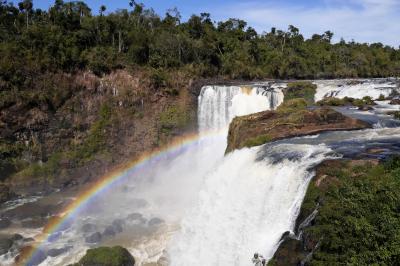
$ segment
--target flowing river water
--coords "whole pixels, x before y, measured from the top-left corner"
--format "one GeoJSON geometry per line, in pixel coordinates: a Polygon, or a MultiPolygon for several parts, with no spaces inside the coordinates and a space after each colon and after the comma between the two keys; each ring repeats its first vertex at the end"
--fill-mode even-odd
{"type": "MultiPolygon", "coordinates": [[[[49,235],[36,253],[40,255],[30,261],[28,265],[65,265],[79,260],[88,248],[107,245],[121,245],[127,247],[140,265],[251,265],[252,254],[258,252],[268,259],[272,256],[283,233],[292,230],[309,182],[313,176],[313,168],[325,159],[364,157],[381,157],[400,151],[400,125],[383,111],[389,108],[399,108],[381,101],[374,111],[362,112],[347,108],[337,109],[343,113],[371,122],[375,128],[361,131],[341,132],[328,132],[317,135],[288,139],[253,148],[238,150],[224,156],[229,123],[234,117],[276,108],[283,100],[284,83],[261,83],[247,86],[204,86],[199,96],[198,115],[199,135],[189,144],[147,160],[143,167],[135,169],[81,208],[67,224],[49,235]],[[378,148],[382,151],[378,154],[368,152],[378,148]]],[[[316,99],[330,96],[343,97],[348,95],[360,98],[369,95],[376,99],[382,94],[387,96],[398,90],[395,83],[385,80],[364,81],[355,84],[344,81],[315,81],[318,87],[316,99]]],[[[34,208],[41,204],[59,201],[61,205],[74,200],[74,193],[60,193],[50,197],[25,199],[5,205],[1,211],[2,217],[13,219],[14,225],[1,233],[20,233],[26,238],[39,236],[42,227],[32,229],[24,227],[22,221],[30,219],[29,215],[21,216],[18,211],[25,206],[34,208]]],[[[17,254],[17,250],[11,250],[0,257],[0,265],[13,265],[13,259],[17,254]]]]}

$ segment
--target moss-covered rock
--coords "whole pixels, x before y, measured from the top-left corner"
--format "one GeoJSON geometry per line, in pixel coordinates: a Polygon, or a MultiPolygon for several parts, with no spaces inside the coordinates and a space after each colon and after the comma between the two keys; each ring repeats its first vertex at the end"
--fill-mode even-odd
{"type": "Polygon", "coordinates": [[[304,99],[293,99],[284,103],[275,111],[267,111],[235,118],[230,125],[228,137],[228,144],[226,152],[245,147],[249,147],[261,145],[268,142],[280,139],[292,137],[319,133],[324,131],[337,130],[349,130],[362,129],[371,127],[370,125],[362,121],[348,117],[330,108],[322,108],[311,110],[306,108],[307,104],[304,99]]]}
{"type": "Polygon", "coordinates": [[[72,265],[71,266],[135,266],[135,261],[132,255],[125,248],[118,246],[114,247],[101,247],[87,250],[86,254],[79,262],[72,265]]]}

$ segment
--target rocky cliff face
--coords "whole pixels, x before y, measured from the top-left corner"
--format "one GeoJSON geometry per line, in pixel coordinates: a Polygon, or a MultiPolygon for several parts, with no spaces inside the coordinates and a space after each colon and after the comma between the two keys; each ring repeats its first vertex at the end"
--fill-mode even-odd
{"type": "Polygon", "coordinates": [[[195,88],[190,78],[180,73],[173,73],[174,78],[160,84],[155,76],[145,71],[132,71],[120,70],[101,78],[90,73],[62,74],[53,74],[35,79],[35,87],[30,90],[7,92],[0,102],[0,200],[4,201],[13,196],[49,191],[53,189],[76,185],[101,175],[112,167],[134,158],[144,152],[159,147],[183,132],[195,130],[197,97],[195,88]]]}
{"type": "Polygon", "coordinates": [[[337,130],[349,130],[362,129],[371,127],[370,125],[362,121],[345,116],[329,108],[320,108],[313,110],[306,109],[306,103],[297,99],[279,107],[277,111],[267,111],[245,116],[235,118],[232,122],[229,130],[227,152],[246,147],[258,146],[268,142],[280,139],[292,137],[319,133],[324,131],[337,130]]]}

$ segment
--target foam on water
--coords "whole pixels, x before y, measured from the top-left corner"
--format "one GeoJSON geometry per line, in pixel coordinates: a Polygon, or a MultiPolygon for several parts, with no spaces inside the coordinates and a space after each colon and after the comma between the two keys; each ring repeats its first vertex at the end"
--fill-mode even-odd
{"type": "Polygon", "coordinates": [[[226,157],[214,170],[207,175],[198,203],[182,222],[182,229],[176,236],[168,251],[170,256],[171,265],[239,265],[251,265],[251,257],[253,253],[258,252],[268,259],[273,255],[280,238],[285,231],[292,230],[302,199],[312,175],[308,170],[312,166],[326,158],[325,156],[330,150],[323,146],[301,145],[278,145],[269,152],[271,156],[275,153],[297,153],[291,160],[285,159],[276,164],[270,161],[269,157],[257,158],[257,151],[261,148],[243,149],[235,152],[226,157]]]}
{"type": "Polygon", "coordinates": [[[199,129],[200,133],[211,129],[215,130],[227,128],[231,120],[236,116],[240,116],[267,110],[273,109],[280,105],[283,101],[283,92],[279,89],[271,87],[256,86],[252,87],[244,86],[206,86],[202,88],[199,98],[198,113],[199,129]]]}
{"type": "MultiPolygon", "coordinates": [[[[70,247],[69,251],[57,257],[47,257],[40,265],[64,265],[75,262],[83,255],[87,248],[105,245],[123,245],[134,255],[138,265],[149,263],[160,263],[166,259],[170,265],[211,265],[251,265],[252,254],[258,252],[268,259],[272,256],[283,233],[292,229],[309,182],[313,174],[310,169],[323,160],[331,156],[331,148],[317,143],[328,142],[329,136],[322,134],[309,137],[291,139],[292,143],[279,142],[269,145],[235,151],[226,156],[224,154],[229,123],[236,115],[243,115],[276,108],[283,100],[283,93],[278,87],[270,84],[260,84],[249,86],[206,86],[202,88],[198,101],[198,120],[200,135],[209,130],[219,130],[221,134],[207,139],[201,139],[188,149],[154,162],[129,177],[123,182],[94,201],[69,225],[60,233],[60,237],[44,246],[44,251],[49,249],[70,247]],[[102,233],[117,217],[125,220],[123,232],[113,237],[105,237],[96,244],[87,243],[81,226],[93,222],[97,227],[96,231],[102,233]],[[151,226],[149,220],[156,217],[164,221],[160,226],[151,226]],[[141,213],[143,220],[130,220],[126,217],[133,213],[141,213]]],[[[317,81],[318,87],[316,99],[331,95],[338,97],[361,97],[368,95],[377,98],[382,92],[389,93],[389,84],[378,84],[348,85],[347,90],[332,83],[317,81]]],[[[385,130],[371,130],[362,133],[364,138],[379,138],[385,130]]],[[[349,133],[332,133],[332,139],[358,136],[356,132],[349,133]]]]}
{"type": "Polygon", "coordinates": [[[398,87],[395,83],[391,81],[381,80],[358,80],[354,81],[350,80],[324,80],[322,81],[313,81],[317,86],[317,91],[315,95],[315,101],[319,101],[327,97],[333,97],[340,98],[349,97],[356,98],[360,99],[366,96],[369,96],[373,99],[378,99],[382,95],[386,97],[390,96],[394,92],[400,92],[398,87]]]}
{"type": "Polygon", "coordinates": [[[200,135],[207,131],[213,130],[222,132],[214,137],[200,138],[195,144],[173,156],[169,156],[150,164],[145,168],[134,174],[105,194],[99,196],[92,202],[67,226],[58,232],[56,239],[42,244],[41,251],[45,254],[51,249],[69,248],[67,252],[55,257],[48,257],[39,263],[43,266],[64,265],[75,262],[85,253],[86,249],[98,246],[109,245],[123,245],[134,255],[138,265],[160,262],[165,253],[166,247],[172,235],[176,233],[180,226],[180,222],[198,201],[200,191],[204,184],[205,177],[223,164],[228,125],[233,118],[238,115],[244,115],[274,108],[283,101],[283,95],[280,89],[261,86],[207,86],[203,88],[199,97],[198,118],[200,135]],[[106,236],[104,232],[117,218],[124,220],[123,232],[112,237],[106,236]],[[102,236],[101,240],[89,244],[85,239],[95,232],[99,232],[102,236]],[[130,221],[127,217],[133,213],[141,213],[143,220],[130,221]],[[91,232],[87,233],[82,231],[82,227],[88,224],[94,224],[96,228],[91,232]],[[148,222],[153,218],[160,218],[163,222],[159,225],[153,226],[148,222]]]}

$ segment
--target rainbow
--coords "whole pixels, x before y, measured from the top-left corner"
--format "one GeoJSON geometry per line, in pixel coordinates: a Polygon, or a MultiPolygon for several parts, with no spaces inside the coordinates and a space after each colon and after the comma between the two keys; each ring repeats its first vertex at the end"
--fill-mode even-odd
{"type": "Polygon", "coordinates": [[[166,146],[143,154],[138,158],[136,158],[125,164],[115,169],[109,173],[103,176],[94,183],[90,185],[87,189],[82,191],[74,200],[61,211],[61,215],[55,218],[51,219],[49,223],[45,226],[43,231],[36,239],[37,245],[22,253],[18,260],[20,265],[32,266],[37,264],[38,258],[43,255],[40,255],[41,249],[46,242],[52,242],[58,239],[60,236],[59,232],[64,229],[68,228],[74,219],[80,212],[84,208],[89,204],[91,200],[102,194],[118,182],[131,175],[136,171],[144,167],[150,163],[163,159],[166,156],[174,156],[189,148],[193,145],[202,140],[206,140],[221,135],[221,131],[209,131],[200,135],[198,134],[190,134],[176,139],[166,146]]]}

